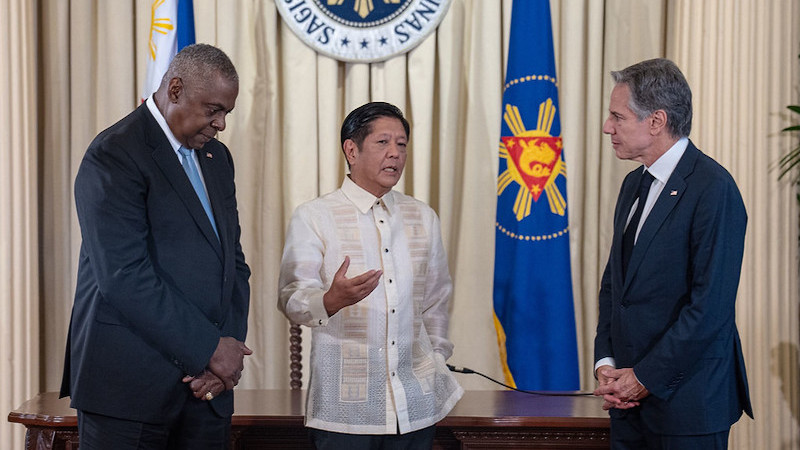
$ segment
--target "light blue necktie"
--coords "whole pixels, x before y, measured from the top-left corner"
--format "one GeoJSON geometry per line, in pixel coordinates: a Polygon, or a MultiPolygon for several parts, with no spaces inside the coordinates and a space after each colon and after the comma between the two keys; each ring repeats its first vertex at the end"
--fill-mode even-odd
{"type": "Polygon", "coordinates": [[[178,149],[181,155],[181,163],[210,221],[213,229],[219,240],[218,233],[210,203],[206,190],[198,172],[198,170],[191,155],[192,150],[182,146],[178,149]]]}

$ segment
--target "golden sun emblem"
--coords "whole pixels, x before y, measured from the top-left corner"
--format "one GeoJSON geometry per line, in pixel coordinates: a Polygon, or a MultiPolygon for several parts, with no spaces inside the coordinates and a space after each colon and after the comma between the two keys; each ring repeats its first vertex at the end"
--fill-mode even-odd
{"type": "Polygon", "coordinates": [[[550,136],[550,132],[555,116],[556,110],[551,98],[540,104],[536,130],[527,130],[517,107],[507,103],[503,118],[514,136],[502,136],[499,148],[500,157],[507,160],[507,169],[498,176],[497,196],[501,195],[512,182],[516,182],[519,186],[514,206],[514,212],[518,222],[530,215],[532,202],[538,201],[542,192],[546,192],[551,212],[564,217],[567,202],[554,182],[558,175],[566,176],[566,166],[561,157],[562,147],[561,137],[550,136]]]}
{"type": "MultiPolygon", "coordinates": [[[[374,9],[373,0],[355,0],[353,8],[356,12],[362,19],[367,17],[374,9]]],[[[328,5],[342,5],[345,0],[327,0],[328,5]]],[[[387,4],[399,4],[401,0],[382,0],[387,4]]]]}
{"type": "Polygon", "coordinates": [[[149,39],[149,52],[152,60],[156,60],[156,52],[157,48],[152,37],[154,32],[166,35],[170,31],[174,29],[174,26],[169,18],[156,18],[156,10],[163,5],[166,0],[156,0],[152,3],[151,10],[151,21],[149,39]]]}

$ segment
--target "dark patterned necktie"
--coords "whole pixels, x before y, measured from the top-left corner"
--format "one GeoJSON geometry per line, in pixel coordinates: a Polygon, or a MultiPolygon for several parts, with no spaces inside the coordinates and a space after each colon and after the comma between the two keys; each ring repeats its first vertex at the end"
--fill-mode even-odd
{"type": "Polygon", "coordinates": [[[647,198],[649,190],[654,178],[649,172],[645,170],[640,179],[638,194],[638,201],[636,209],[623,235],[622,250],[622,255],[623,275],[626,275],[628,266],[634,245],[637,230],[647,198]]]}

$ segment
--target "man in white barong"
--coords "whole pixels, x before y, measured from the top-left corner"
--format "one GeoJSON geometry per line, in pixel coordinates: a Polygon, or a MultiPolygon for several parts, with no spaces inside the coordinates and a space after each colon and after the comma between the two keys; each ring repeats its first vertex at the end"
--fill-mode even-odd
{"type": "Polygon", "coordinates": [[[341,131],[341,145],[350,170],[340,189],[299,206],[290,221],[281,266],[278,307],[290,321],[312,328],[311,368],[305,420],[316,449],[425,449],[433,446],[436,422],[444,418],[464,393],[445,363],[454,348],[447,336],[452,283],[442,242],[439,218],[427,204],[392,189],[400,179],[407,157],[409,125],[399,108],[384,102],[372,102],[355,109],[345,118],[341,131]]]}

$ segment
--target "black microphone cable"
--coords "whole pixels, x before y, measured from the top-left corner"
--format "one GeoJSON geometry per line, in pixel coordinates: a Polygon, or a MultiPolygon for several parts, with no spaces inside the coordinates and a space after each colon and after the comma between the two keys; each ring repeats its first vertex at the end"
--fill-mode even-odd
{"type": "Polygon", "coordinates": [[[595,395],[591,392],[556,392],[534,391],[525,390],[516,388],[503,383],[475,370],[464,367],[457,367],[450,364],[446,364],[449,370],[453,372],[467,374],[475,374],[480,376],[497,384],[512,390],[533,395],[563,397],[569,397],[590,396],[595,395]]]}

